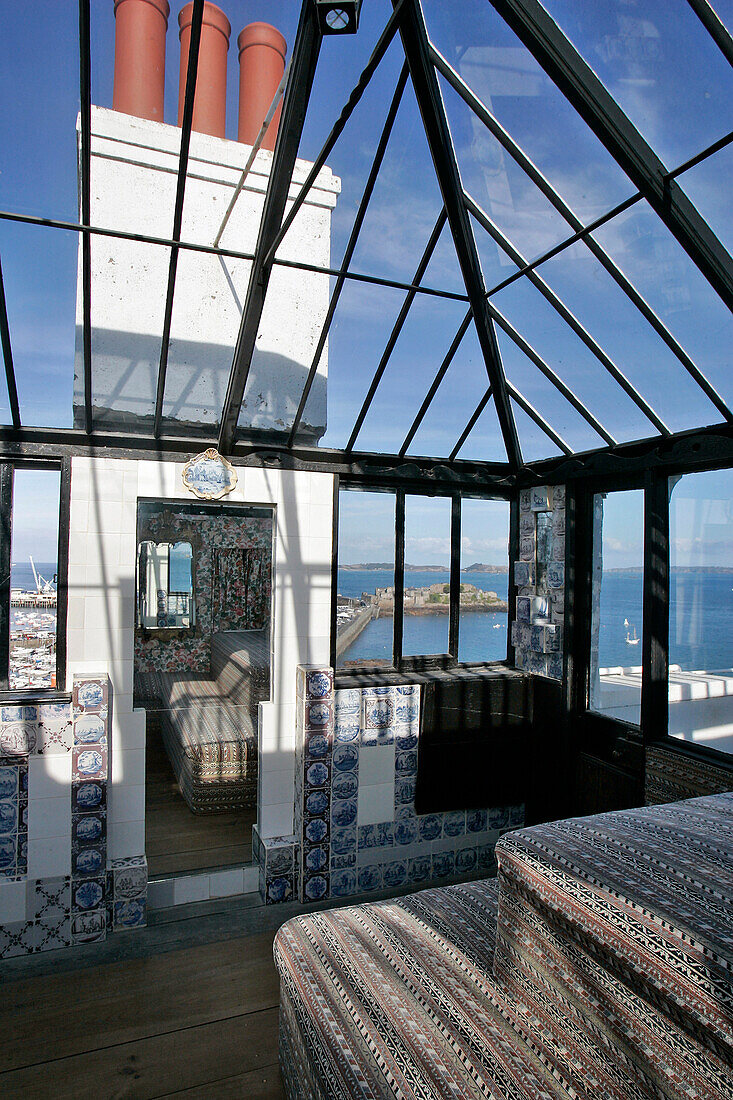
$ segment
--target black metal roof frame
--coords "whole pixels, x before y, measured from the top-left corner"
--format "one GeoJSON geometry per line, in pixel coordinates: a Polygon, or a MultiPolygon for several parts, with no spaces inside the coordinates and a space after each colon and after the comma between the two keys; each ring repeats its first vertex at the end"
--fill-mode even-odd
{"type": "MultiPolygon", "coordinates": [[[[733,305],[733,260],[677,183],[675,178],[733,142],[732,132],[672,170],[666,168],[537,0],[489,0],[636,186],[637,192],[587,225],[582,222],[537,167],[429,40],[419,0],[392,0],[394,11],[288,213],[285,208],[322,41],[312,0],[303,0],[255,253],[185,242],[181,233],[204,0],[194,0],[172,238],[168,239],[91,226],[91,65],[89,0],[79,0],[81,134],[80,147],[80,221],[73,223],[0,210],[0,219],[80,233],[82,238],[81,287],[83,340],[84,430],[23,427],[21,422],[2,272],[0,266],[0,332],[12,423],[0,429],[0,448],[9,453],[24,454],[81,449],[181,454],[206,441],[239,461],[307,465],[397,482],[423,478],[435,485],[475,485],[487,481],[504,486],[526,477],[553,476],[570,458],[573,477],[605,460],[635,452],[662,455],[679,442],[693,456],[691,438],[701,439],[706,454],[713,438],[715,454],[733,460],[730,408],[646,300],[591,234],[620,213],[645,199],[726,305],[733,305]],[[136,430],[99,431],[93,419],[91,332],[91,237],[98,235],[156,245],[171,250],[152,436],[136,430]],[[217,436],[180,437],[163,418],[167,361],[179,250],[253,261],[217,436]],[[583,242],[713,405],[725,423],[674,434],[537,270],[578,241],[583,242]],[[350,270],[350,266],[405,84],[409,77],[416,97],[444,205],[410,284],[350,270]],[[337,277],[295,417],[284,439],[267,439],[237,427],[271,271],[278,265],[337,277]],[[405,60],[341,264],[336,268],[277,258],[276,251],[393,40],[400,36],[405,60]],[[402,290],[407,293],[345,448],[337,451],[299,444],[298,431],[341,293],[348,280],[402,290]],[[444,78],[572,229],[571,235],[529,263],[464,188],[439,86],[439,76],[444,78]],[[466,302],[469,307],[397,455],[355,451],[357,438],[414,300],[422,295],[466,302]],[[507,286],[526,277],[646,417],[658,434],[633,444],[620,443],[490,300],[507,286]],[[447,457],[407,457],[407,452],[463,339],[473,322],[490,384],[447,457]],[[497,325],[599,436],[604,446],[577,455],[546,419],[506,378],[496,335],[497,325]],[[507,456],[507,463],[467,463],[457,457],[481,414],[493,399],[507,456]],[[422,279],[446,223],[452,236],[466,294],[422,285],[422,279]],[[512,407],[519,406],[563,454],[563,458],[523,463],[512,407]],[[516,270],[494,287],[486,289],[474,234],[474,221],[516,265],[516,270]]],[[[733,40],[706,0],[687,1],[729,63],[733,63],[733,40]]]]}

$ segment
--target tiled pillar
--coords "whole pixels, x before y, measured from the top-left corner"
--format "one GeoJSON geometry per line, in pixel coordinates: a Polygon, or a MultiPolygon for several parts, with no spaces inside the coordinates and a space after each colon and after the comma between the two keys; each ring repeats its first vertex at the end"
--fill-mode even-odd
{"type": "Polygon", "coordinates": [[[517,592],[515,618],[512,624],[512,643],[515,648],[515,666],[522,670],[561,679],[563,660],[565,528],[565,486],[541,486],[521,491],[519,499],[519,560],[513,565],[517,592]]]}
{"type": "MultiPolygon", "coordinates": [[[[334,717],[333,710],[333,672],[332,668],[301,665],[297,671],[296,712],[295,797],[294,825],[296,840],[296,890],[301,901],[314,901],[330,896],[331,810],[334,717]]],[[[355,799],[353,813],[356,819],[355,799]]]]}

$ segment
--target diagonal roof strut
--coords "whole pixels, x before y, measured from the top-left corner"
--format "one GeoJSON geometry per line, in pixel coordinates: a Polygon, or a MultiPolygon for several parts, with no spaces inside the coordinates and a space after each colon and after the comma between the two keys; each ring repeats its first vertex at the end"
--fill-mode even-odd
{"type": "Polygon", "coordinates": [[[430,57],[428,38],[419,0],[404,0],[400,32],[428,143],[464,282],[473,314],[478,338],[495,401],[500,427],[510,466],[515,469],[522,465],[521,449],[507,390],[499,346],[485,296],[485,287],[472,226],[462,198],[462,186],[456,156],[434,67],[430,57]]]}
{"type": "Polygon", "coordinates": [[[640,191],[729,309],[733,309],[733,260],[686,194],[669,176],[666,168],[586,62],[537,0],[489,0],[494,7],[589,126],[640,191]]]}

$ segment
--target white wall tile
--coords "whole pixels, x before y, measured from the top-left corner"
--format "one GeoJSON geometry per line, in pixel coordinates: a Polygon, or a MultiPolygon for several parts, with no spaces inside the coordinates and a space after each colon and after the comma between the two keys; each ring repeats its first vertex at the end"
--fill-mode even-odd
{"type": "Polygon", "coordinates": [[[63,837],[45,838],[28,842],[28,879],[54,877],[71,874],[71,851],[70,834],[63,837]]]}
{"type": "Polygon", "coordinates": [[[209,892],[211,898],[232,896],[242,894],[244,889],[244,872],[242,868],[233,868],[225,871],[210,873],[209,878],[209,892]]]}
{"type": "Polygon", "coordinates": [[[371,785],[365,785],[359,784],[357,811],[357,821],[359,825],[373,824],[394,819],[394,780],[390,783],[371,785]]]}
{"type": "Polygon", "coordinates": [[[382,785],[391,782],[394,787],[395,767],[395,747],[393,743],[382,745],[363,746],[359,753],[359,784],[365,786],[378,784],[382,785]]]}
{"type": "Polygon", "coordinates": [[[258,824],[260,835],[263,839],[275,836],[290,835],[293,829],[293,797],[289,802],[277,805],[260,807],[258,824]]]}
{"type": "Polygon", "coordinates": [[[13,923],[26,920],[26,903],[27,885],[24,881],[19,883],[0,882],[0,925],[13,923]]]}
{"type": "Polygon", "coordinates": [[[113,783],[109,791],[108,798],[109,807],[108,812],[108,828],[115,828],[118,823],[144,820],[145,812],[145,785],[115,784],[113,783]]]}
{"type": "Polygon", "coordinates": [[[259,890],[259,868],[256,866],[249,866],[244,868],[244,876],[243,891],[245,894],[255,892],[259,890]]]}
{"type": "Polygon", "coordinates": [[[138,822],[118,822],[108,832],[108,858],[113,859],[132,856],[143,855],[145,850],[145,822],[142,820],[138,822]]]}
{"type": "MultiPolygon", "coordinates": [[[[68,797],[70,805],[70,789],[72,769],[72,753],[40,756],[30,756],[29,761],[29,808],[35,799],[54,799],[64,796],[68,797]]],[[[28,813],[33,813],[31,808],[28,813]]]]}
{"type": "Polygon", "coordinates": [[[174,892],[175,886],[175,880],[169,879],[164,880],[154,881],[148,882],[147,901],[148,909],[159,909],[169,907],[175,904],[174,892]]]}
{"type": "Polygon", "coordinates": [[[52,798],[33,798],[29,803],[28,835],[29,841],[46,838],[57,837],[66,838],[67,843],[70,843],[71,831],[71,802],[70,793],[67,789],[61,796],[52,798]]]}
{"type": "MultiPolygon", "coordinates": [[[[144,784],[145,780],[145,752],[141,749],[130,750],[121,749],[112,753],[112,780],[114,784],[133,786],[144,784]]],[[[138,713],[125,716],[125,722],[139,721],[142,716],[138,713]]]]}
{"type": "Polygon", "coordinates": [[[287,768],[279,770],[273,770],[265,765],[262,769],[260,790],[261,806],[282,804],[293,798],[294,788],[294,775],[292,758],[287,768]]]}
{"type": "Polygon", "coordinates": [[[207,900],[209,899],[209,874],[198,875],[175,879],[174,886],[174,901],[175,905],[207,900]]]}

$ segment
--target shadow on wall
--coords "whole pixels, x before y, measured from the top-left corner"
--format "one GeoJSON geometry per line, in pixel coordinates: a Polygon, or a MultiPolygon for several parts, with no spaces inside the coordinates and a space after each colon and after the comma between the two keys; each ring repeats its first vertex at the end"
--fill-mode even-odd
{"type": "MultiPolygon", "coordinates": [[[[151,427],[154,419],[161,340],[160,336],[118,332],[94,326],[92,336],[93,409],[95,421],[100,428],[151,427]]],[[[233,348],[229,346],[176,339],[170,341],[162,419],[170,426],[210,436],[220,417],[232,364],[233,348]]],[[[308,368],[286,356],[256,349],[238,423],[240,428],[280,436],[290,430],[307,378],[308,368]]],[[[317,373],[310,392],[299,434],[304,440],[317,441],[326,431],[326,377],[317,373]]],[[[84,413],[82,330],[77,325],[74,394],[74,424],[83,427],[84,413]]]]}

